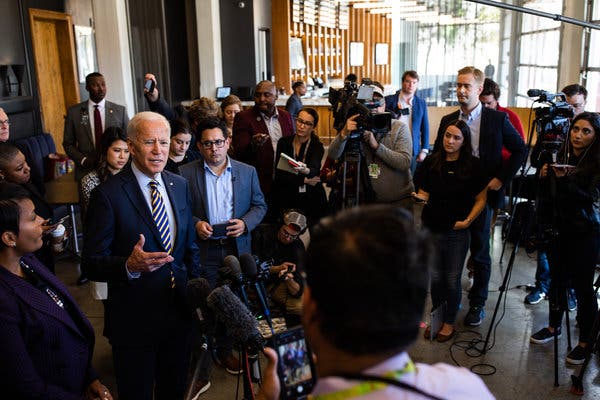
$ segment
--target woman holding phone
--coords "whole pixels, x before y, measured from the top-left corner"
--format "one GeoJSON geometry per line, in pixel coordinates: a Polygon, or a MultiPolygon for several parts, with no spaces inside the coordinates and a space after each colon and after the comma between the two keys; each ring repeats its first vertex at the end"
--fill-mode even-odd
{"type": "Polygon", "coordinates": [[[548,256],[551,272],[549,325],[530,336],[530,342],[538,344],[546,343],[561,335],[562,314],[566,306],[566,287],[569,282],[574,290],[577,300],[577,319],[580,330],[578,345],[567,355],[566,360],[569,364],[582,364],[585,359],[585,349],[593,338],[589,338],[598,307],[593,285],[595,269],[600,246],[600,139],[600,114],[592,112],[583,112],[573,119],[569,132],[569,137],[558,154],[558,164],[543,164],[540,174],[541,179],[555,179],[556,185],[554,227],[558,235],[548,248],[548,256]]]}

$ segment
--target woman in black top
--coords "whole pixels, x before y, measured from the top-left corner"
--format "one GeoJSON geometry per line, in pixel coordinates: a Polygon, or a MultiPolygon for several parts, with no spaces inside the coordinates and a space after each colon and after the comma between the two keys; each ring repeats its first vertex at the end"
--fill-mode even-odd
{"type": "Polygon", "coordinates": [[[455,335],[454,324],[461,301],[461,280],[462,270],[469,245],[470,237],[468,227],[484,208],[486,200],[486,178],[482,175],[479,159],[472,155],[471,134],[468,126],[462,119],[449,124],[444,134],[442,148],[424,161],[420,172],[422,179],[421,185],[414,199],[426,202],[422,215],[423,224],[437,236],[438,261],[431,272],[431,286],[432,308],[436,309],[446,302],[442,327],[439,332],[430,332],[429,328],[425,332],[426,337],[433,335],[440,342],[447,341],[455,335]]]}
{"type": "Polygon", "coordinates": [[[165,169],[166,170],[179,175],[179,167],[197,159],[198,158],[195,153],[190,147],[193,141],[192,133],[187,123],[182,120],[170,120],[171,132],[171,137],[170,142],[169,155],[165,169]]]}
{"type": "Polygon", "coordinates": [[[278,165],[282,153],[300,162],[300,166],[295,168],[297,174],[277,169],[276,168],[273,189],[273,200],[274,212],[280,215],[283,210],[290,209],[296,209],[301,210],[308,220],[309,227],[317,223],[324,214],[326,203],[326,195],[319,176],[324,152],[324,148],[319,138],[314,132],[319,118],[316,110],[309,108],[303,108],[296,119],[296,135],[281,138],[278,142],[276,153],[275,165],[278,165]]]}
{"type": "Polygon", "coordinates": [[[577,319],[580,330],[579,343],[567,356],[566,361],[571,364],[583,364],[585,357],[585,348],[590,341],[596,339],[590,337],[593,322],[598,310],[593,284],[596,264],[600,246],[600,114],[591,112],[583,112],[573,119],[569,133],[569,139],[558,153],[558,164],[544,164],[539,174],[544,181],[555,177],[556,193],[547,193],[555,202],[553,224],[558,236],[548,245],[548,257],[551,273],[549,326],[531,335],[530,342],[541,344],[553,340],[554,335],[560,336],[563,311],[566,305],[566,284],[570,282],[577,298],[577,319]]]}

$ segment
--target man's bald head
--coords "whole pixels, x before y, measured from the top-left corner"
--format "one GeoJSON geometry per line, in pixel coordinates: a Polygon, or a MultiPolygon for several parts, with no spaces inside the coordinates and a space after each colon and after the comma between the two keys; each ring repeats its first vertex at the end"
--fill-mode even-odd
{"type": "Polygon", "coordinates": [[[274,83],[267,80],[263,80],[257,84],[254,92],[254,96],[255,106],[259,108],[260,111],[269,116],[271,116],[275,111],[275,107],[276,101],[278,97],[276,88],[274,83]]]}

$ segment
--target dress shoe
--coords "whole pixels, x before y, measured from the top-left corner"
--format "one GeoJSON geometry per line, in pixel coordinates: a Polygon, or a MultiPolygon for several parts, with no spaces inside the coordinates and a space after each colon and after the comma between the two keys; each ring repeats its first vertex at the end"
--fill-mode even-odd
{"type": "Polygon", "coordinates": [[[452,331],[450,334],[446,335],[438,332],[436,339],[439,343],[443,343],[455,337],[457,332],[456,330],[452,330],[452,331]]]}
{"type": "MultiPolygon", "coordinates": [[[[431,338],[431,326],[427,326],[424,332],[424,338],[428,340],[432,339],[431,338]]],[[[436,336],[436,334],[434,334],[433,337],[434,339],[436,336]]]]}
{"type": "Polygon", "coordinates": [[[242,374],[243,370],[239,359],[231,354],[224,358],[217,357],[217,363],[221,366],[226,369],[227,372],[233,375],[237,375],[242,374]]]}

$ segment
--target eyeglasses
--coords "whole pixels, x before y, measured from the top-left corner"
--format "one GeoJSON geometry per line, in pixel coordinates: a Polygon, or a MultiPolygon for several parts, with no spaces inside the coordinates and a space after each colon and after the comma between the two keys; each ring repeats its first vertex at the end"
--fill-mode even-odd
{"type": "Polygon", "coordinates": [[[11,124],[9,120],[2,120],[4,121],[0,121],[0,125],[3,125],[10,126],[11,124]]]}
{"type": "Polygon", "coordinates": [[[299,118],[296,118],[296,122],[297,124],[301,124],[308,127],[311,127],[315,124],[312,122],[306,121],[299,118]]]}
{"type": "Polygon", "coordinates": [[[283,236],[289,239],[295,239],[299,237],[299,234],[292,234],[288,233],[285,229],[282,229],[281,232],[283,236]]]}
{"type": "Polygon", "coordinates": [[[227,140],[221,139],[216,139],[218,140],[211,141],[207,141],[201,142],[202,145],[204,149],[211,149],[214,144],[217,148],[222,148],[224,145],[226,141],[227,140]]]}

